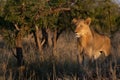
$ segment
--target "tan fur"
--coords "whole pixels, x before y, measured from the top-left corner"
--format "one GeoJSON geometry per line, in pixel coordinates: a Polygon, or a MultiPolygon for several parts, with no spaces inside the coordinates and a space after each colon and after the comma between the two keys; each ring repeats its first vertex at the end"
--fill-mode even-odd
{"type": "Polygon", "coordinates": [[[97,33],[93,30],[91,30],[89,26],[91,22],[91,18],[87,18],[86,20],[75,19],[74,18],[72,22],[76,25],[76,29],[75,30],[76,36],[78,40],[77,43],[80,53],[86,55],[91,59],[91,58],[98,59],[100,57],[101,53],[104,53],[105,56],[108,56],[110,54],[110,50],[111,46],[110,38],[104,35],[99,34],[97,33]]]}

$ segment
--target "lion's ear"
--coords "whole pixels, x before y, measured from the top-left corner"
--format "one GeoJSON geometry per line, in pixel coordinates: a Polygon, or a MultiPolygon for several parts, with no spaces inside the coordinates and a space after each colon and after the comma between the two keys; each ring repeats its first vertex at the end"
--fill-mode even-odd
{"type": "Polygon", "coordinates": [[[85,21],[86,24],[89,25],[90,25],[91,21],[91,18],[87,18],[85,21]]]}
{"type": "Polygon", "coordinates": [[[76,24],[78,20],[75,18],[72,20],[72,23],[76,24]]]}

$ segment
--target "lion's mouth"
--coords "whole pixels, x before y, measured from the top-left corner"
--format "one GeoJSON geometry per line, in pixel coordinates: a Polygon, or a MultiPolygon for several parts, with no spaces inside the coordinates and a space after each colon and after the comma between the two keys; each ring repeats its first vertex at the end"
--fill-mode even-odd
{"type": "Polygon", "coordinates": [[[80,35],[77,33],[75,34],[77,38],[80,38],[80,35]]]}
{"type": "Polygon", "coordinates": [[[77,38],[79,38],[86,35],[86,33],[77,33],[75,34],[77,38]]]}

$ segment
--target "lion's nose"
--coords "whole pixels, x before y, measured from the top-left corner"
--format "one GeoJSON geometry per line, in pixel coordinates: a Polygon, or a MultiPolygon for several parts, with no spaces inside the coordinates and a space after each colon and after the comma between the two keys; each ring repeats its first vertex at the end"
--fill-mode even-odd
{"type": "Polygon", "coordinates": [[[76,29],[74,32],[77,33],[76,29]]]}

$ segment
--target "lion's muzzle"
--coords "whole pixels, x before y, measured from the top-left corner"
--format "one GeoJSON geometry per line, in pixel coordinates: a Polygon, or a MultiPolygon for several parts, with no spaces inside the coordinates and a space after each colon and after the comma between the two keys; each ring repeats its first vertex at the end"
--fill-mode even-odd
{"type": "Polygon", "coordinates": [[[78,39],[80,37],[79,33],[75,33],[75,35],[78,39]]]}

